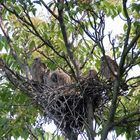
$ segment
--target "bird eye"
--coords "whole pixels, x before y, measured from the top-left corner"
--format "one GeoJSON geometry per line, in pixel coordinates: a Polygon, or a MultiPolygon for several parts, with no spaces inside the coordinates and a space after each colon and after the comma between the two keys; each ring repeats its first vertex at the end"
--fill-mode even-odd
{"type": "Polygon", "coordinates": [[[33,60],[37,61],[40,59],[38,58],[36,58],[33,60]]]}
{"type": "Polygon", "coordinates": [[[104,57],[101,57],[101,61],[104,61],[104,57]]]}

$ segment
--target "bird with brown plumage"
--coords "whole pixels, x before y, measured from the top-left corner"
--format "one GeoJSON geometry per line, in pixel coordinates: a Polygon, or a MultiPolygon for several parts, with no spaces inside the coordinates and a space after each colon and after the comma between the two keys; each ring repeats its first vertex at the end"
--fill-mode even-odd
{"type": "Polygon", "coordinates": [[[98,81],[99,81],[98,74],[95,69],[90,69],[88,72],[87,76],[85,77],[88,79],[94,79],[98,81]]]}
{"type": "Polygon", "coordinates": [[[111,59],[108,55],[104,55],[106,56],[101,57],[101,65],[100,70],[101,76],[106,78],[107,80],[114,81],[116,78],[118,69],[118,65],[115,60],[111,59]]]}
{"type": "Polygon", "coordinates": [[[42,62],[40,58],[35,58],[33,61],[31,68],[31,70],[32,80],[37,82],[42,83],[44,82],[43,78],[46,70],[47,69],[46,65],[42,62]]]}
{"type": "MultiPolygon", "coordinates": [[[[106,55],[102,57],[101,58],[101,62],[100,73],[102,77],[107,78],[105,79],[111,82],[114,82],[116,79],[118,75],[117,76],[118,72],[118,65],[115,60],[111,59],[111,57],[107,55],[106,55]]],[[[123,79],[121,82],[121,86],[120,84],[122,90],[124,91],[128,90],[128,86],[124,81],[123,79]]]]}

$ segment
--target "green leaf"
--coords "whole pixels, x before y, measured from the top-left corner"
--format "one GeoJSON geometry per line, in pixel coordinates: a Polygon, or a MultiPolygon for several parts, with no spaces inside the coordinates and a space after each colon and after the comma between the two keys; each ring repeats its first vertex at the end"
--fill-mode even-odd
{"type": "Polygon", "coordinates": [[[132,3],[132,11],[136,11],[138,14],[140,11],[140,4],[136,3],[132,3]]]}

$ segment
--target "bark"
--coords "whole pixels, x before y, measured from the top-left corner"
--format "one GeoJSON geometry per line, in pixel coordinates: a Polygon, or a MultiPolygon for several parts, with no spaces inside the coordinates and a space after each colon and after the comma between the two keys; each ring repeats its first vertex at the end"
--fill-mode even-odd
{"type": "Polygon", "coordinates": [[[94,116],[93,111],[94,113],[93,107],[92,100],[90,97],[87,102],[87,117],[88,121],[87,124],[88,122],[87,131],[88,139],[90,140],[94,140],[94,136],[93,125],[93,114],[94,116]]]}
{"type": "Polygon", "coordinates": [[[115,114],[117,105],[117,99],[119,91],[119,83],[120,85],[119,80],[116,80],[114,85],[114,89],[113,96],[110,109],[110,113],[107,121],[105,125],[104,127],[103,125],[103,131],[101,136],[101,140],[106,140],[106,139],[111,128],[112,124],[114,121],[115,114]]]}

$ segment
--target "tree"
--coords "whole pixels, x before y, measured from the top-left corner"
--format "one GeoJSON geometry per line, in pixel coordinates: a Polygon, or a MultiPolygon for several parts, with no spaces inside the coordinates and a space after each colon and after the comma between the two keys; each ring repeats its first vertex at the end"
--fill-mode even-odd
{"type": "MultiPolygon", "coordinates": [[[[43,118],[45,124],[45,120],[53,120],[58,128],[67,139],[72,140],[77,139],[79,133],[84,135],[84,130],[86,131],[86,135],[90,140],[94,139],[97,135],[101,136],[101,140],[105,140],[110,132],[115,132],[117,136],[125,134],[127,138],[138,139],[140,132],[139,125],[140,117],[139,102],[140,104],[139,84],[140,76],[129,76],[131,69],[140,65],[140,30],[140,23],[139,18],[140,4],[135,0],[128,3],[127,0],[117,1],[110,1],[102,0],[98,1],[66,0],[62,0],[46,2],[42,0],[25,0],[21,1],[11,0],[1,0],[1,20],[0,24],[1,32],[0,48],[2,52],[0,62],[1,75],[0,110],[0,135],[2,139],[14,137],[15,138],[22,137],[25,139],[47,139],[49,134],[44,132],[42,128],[42,123],[39,118],[43,118]],[[31,78],[31,70],[33,60],[37,55],[47,67],[47,71],[44,75],[50,73],[58,68],[61,69],[71,77],[72,83],[67,85],[54,87],[50,86],[45,82],[41,83],[31,78]],[[107,16],[113,19],[118,16],[125,22],[124,27],[124,33],[113,38],[111,33],[104,33],[107,16]],[[111,45],[110,54],[112,54],[113,63],[118,63],[115,72],[107,58],[106,48],[108,47],[103,41],[107,35],[111,45]],[[101,69],[101,56],[108,68],[108,72],[113,76],[113,80],[102,74],[101,69]],[[40,18],[36,16],[38,6],[44,7],[46,11],[46,16],[40,18]]],[[[112,27],[113,31],[116,28],[112,27]]],[[[55,78],[57,79],[57,74],[55,78]]]]}

